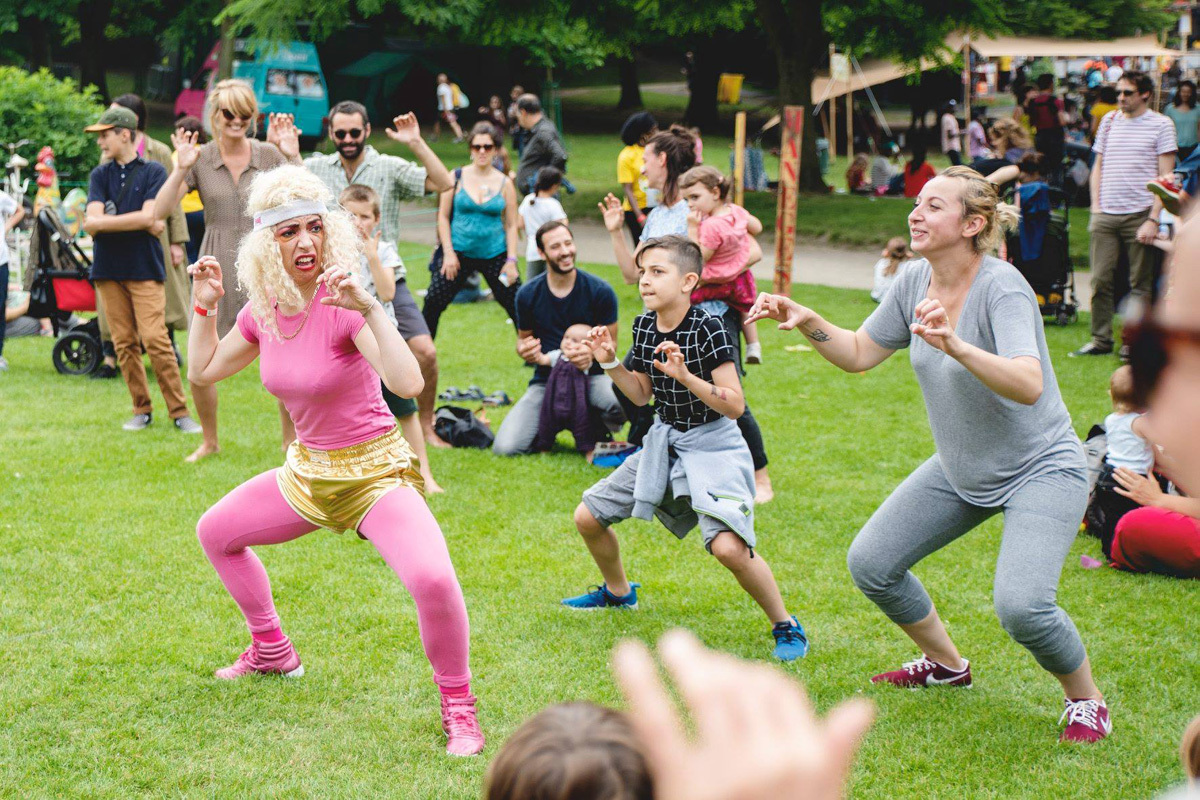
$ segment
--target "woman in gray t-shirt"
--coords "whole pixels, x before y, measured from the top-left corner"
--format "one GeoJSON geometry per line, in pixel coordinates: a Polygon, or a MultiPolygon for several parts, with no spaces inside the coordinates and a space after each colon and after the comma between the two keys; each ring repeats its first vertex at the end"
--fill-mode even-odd
{"type": "Polygon", "coordinates": [[[910,475],[877,510],[852,543],[847,560],[854,582],[922,649],[922,656],[896,671],[876,675],[871,681],[908,687],[971,686],[970,667],[950,639],[927,592],[909,568],[997,513],[1004,514],[1004,529],[994,583],[994,606],[1005,630],[1061,682],[1067,699],[1063,740],[1094,742],[1112,730],[1108,710],[1092,678],[1086,652],[1071,618],[1056,603],[1057,583],[1087,502],[1084,454],[1057,386],[1035,295],[1014,267],[988,255],[1000,238],[1001,218],[1013,212],[998,208],[996,189],[974,170],[955,166],[925,185],[909,218],[913,250],[925,258],[905,266],[879,306],[856,332],[838,328],[786,297],[761,295],[750,319],[775,318],[785,330],[799,328],[823,357],[848,372],[861,372],[878,365],[898,349],[910,348],[911,361],[924,397],[937,452],[910,475]]]}

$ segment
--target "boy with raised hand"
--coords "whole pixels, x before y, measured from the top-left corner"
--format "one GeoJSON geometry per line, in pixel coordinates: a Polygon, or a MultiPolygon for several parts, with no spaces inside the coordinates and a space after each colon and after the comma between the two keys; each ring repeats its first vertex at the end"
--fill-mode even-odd
{"type": "Polygon", "coordinates": [[[704,264],[699,247],[685,236],[673,235],[647,240],[635,254],[639,290],[647,311],[633,321],[633,344],[623,364],[617,360],[611,335],[606,327],[593,328],[587,341],[598,363],[633,403],[644,406],[653,398],[657,417],[639,452],[629,457],[616,471],[585,491],[574,521],[605,581],[593,591],[561,601],[568,608],[587,610],[604,608],[637,609],[637,584],[628,581],[620,558],[618,540],[610,525],[631,517],[648,520],[655,516],[680,539],[699,524],[707,550],[727,567],[773,622],[774,656],[786,662],[805,656],[809,645],[803,627],[787,611],[770,567],[755,551],[753,465],[748,448],[734,420],[744,412],[744,401],[735,364],[735,352],[722,323],[689,303],[704,264]]]}

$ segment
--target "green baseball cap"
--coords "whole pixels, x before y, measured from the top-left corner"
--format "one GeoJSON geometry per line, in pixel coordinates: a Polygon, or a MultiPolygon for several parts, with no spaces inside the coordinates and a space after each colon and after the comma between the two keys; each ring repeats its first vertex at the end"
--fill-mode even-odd
{"type": "Polygon", "coordinates": [[[111,106],[104,111],[96,123],[84,128],[84,132],[98,132],[114,128],[124,128],[133,131],[137,131],[137,116],[132,110],[119,106],[111,106]]]}

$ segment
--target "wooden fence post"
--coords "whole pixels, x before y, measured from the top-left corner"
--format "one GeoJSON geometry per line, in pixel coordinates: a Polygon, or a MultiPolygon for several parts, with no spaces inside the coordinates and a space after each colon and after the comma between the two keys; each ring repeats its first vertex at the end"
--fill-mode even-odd
{"type": "Polygon", "coordinates": [[[734,184],[734,195],[733,202],[738,205],[744,205],[744,182],[745,160],[746,128],[746,112],[737,112],[735,119],[734,160],[733,180],[734,184]]]}
{"type": "Polygon", "coordinates": [[[792,262],[794,253],[797,207],[797,196],[804,117],[804,108],[800,106],[784,106],[783,119],[776,221],[774,293],[790,296],[792,275],[792,262]]]}

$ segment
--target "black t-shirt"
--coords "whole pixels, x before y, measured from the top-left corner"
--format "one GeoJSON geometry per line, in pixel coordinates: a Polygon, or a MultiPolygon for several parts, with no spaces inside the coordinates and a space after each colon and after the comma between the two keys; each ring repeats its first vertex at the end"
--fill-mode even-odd
{"type": "MultiPolygon", "coordinates": [[[[521,287],[516,294],[515,302],[517,330],[531,330],[541,343],[542,352],[547,353],[560,348],[562,337],[566,329],[574,324],[586,324],[593,327],[614,324],[618,319],[616,294],[608,283],[587,273],[576,270],[575,285],[566,297],[558,298],[550,291],[545,273],[539,275],[521,287]]],[[[545,383],[550,373],[550,366],[537,366],[530,384],[545,383]]],[[[598,365],[594,363],[590,374],[603,374],[598,365]]]]}
{"type": "MultiPolygon", "coordinates": [[[[91,274],[93,279],[165,281],[163,250],[158,238],[145,230],[97,234],[94,238],[93,264],[91,274]]],[[[125,182],[130,175],[132,182],[116,209],[118,214],[141,211],[146,201],[154,199],[168,177],[163,165],[139,157],[124,165],[111,160],[94,169],[90,177],[88,202],[117,202],[125,182]]]]}
{"type": "Polygon", "coordinates": [[[651,377],[656,411],[661,420],[683,431],[717,420],[723,415],[707,405],[684,385],[652,366],[651,360],[665,361],[665,356],[653,353],[658,344],[669,340],[679,345],[689,372],[708,382],[712,382],[712,372],[721,364],[735,361],[735,352],[723,323],[692,305],[677,328],[664,333],[658,329],[656,312],[647,312],[635,318],[633,326],[633,343],[624,360],[624,366],[631,371],[643,373],[651,377]]]}

